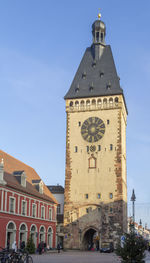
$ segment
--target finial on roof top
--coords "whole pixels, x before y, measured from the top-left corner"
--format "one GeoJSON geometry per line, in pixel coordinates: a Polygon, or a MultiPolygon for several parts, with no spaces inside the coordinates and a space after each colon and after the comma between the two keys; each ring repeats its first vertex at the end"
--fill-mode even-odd
{"type": "Polygon", "coordinates": [[[99,7],[98,19],[100,20],[101,16],[100,9],[99,7]]]}

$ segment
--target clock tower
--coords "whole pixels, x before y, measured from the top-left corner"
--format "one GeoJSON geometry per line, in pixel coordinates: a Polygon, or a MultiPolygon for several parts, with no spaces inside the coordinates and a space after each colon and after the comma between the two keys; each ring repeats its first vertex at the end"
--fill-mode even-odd
{"type": "Polygon", "coordinates": [[[126,103],[114,62],[111,47],[105,44],[106,27],[104,23],[99,19],[93,23],[92,28],[93,42],[91,47],[87,48],[69,90],[65,96],[67,120],[66,137],[66,163],[65,186],[64,221],[64,248],[75,249],[86,249],[99,248],[107,243],[111,246],[116,245],[117,238],[127,230],[127,195],[126,172],[126,132],[127,110],[126,103]]]}

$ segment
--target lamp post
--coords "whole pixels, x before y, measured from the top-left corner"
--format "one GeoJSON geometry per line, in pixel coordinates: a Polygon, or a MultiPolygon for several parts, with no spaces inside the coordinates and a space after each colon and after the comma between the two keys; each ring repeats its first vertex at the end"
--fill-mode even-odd
{"type": "Polygon", "coordinates": [[[131,199],[132,203],[132,210],[133,216],[132,214],[133,222],[133,232],[135,229],[135,224],[134,226],[135,220],[135,204],[136,198],[135,193],[133,188],[131,199]]]}

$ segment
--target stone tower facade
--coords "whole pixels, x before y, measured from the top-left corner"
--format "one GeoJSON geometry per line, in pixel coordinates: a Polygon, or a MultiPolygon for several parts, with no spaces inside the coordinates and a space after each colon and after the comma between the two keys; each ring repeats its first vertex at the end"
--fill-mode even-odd
{"type": "Polygon", "coordinates": [[[67,122],[66,137],[66,164],[65,187],[64,220],[64,247],[72,249],[85,249],[101,247],[104,243],[115,244],[119,235],[126,231],[127,225],[127,196],[126,173],[126,135],[127,109],[123,92],[120,86],[119,78],[117,74],[110,46],[105,44],[105,34],[106,30],[105,25],[101,20],[96,20],[92,26],[93,42],[91,47],[87,48],[78,69],[71,86],[65,97],[66,105],[67,122]]]}

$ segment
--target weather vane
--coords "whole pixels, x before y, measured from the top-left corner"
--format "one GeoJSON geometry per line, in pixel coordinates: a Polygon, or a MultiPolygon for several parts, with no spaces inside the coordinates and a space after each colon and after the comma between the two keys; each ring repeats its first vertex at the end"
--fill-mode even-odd
{"type": "Polygon", "coordinates": [[[100,9],[99,7],[98,19],[100,20],[101,16],[100,9]]]}

